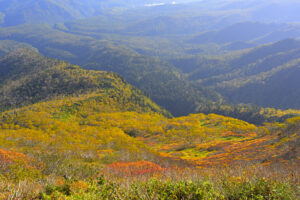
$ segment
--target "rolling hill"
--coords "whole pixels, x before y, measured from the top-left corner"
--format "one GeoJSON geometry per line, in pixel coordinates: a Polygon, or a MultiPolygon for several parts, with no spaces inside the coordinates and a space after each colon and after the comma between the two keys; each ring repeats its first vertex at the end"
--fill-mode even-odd
{"type": "Polygon", "coordinates": [[[0,60],[0,91],[1,95],[0,102],[0,108],[5,109],[16,107],[20,107],[51,99],[62,98],[66,96],[79,96],[77,95],[99,92],[99,96],[109,98],[113,96],[124,106],[128,103],[128,109],[151,111],[163,113],[168,116],[169,114],[146,97],[138,90],[125,82],[125,80],[118,75],[110,72],[94,71],[88,71],[76,66],[69,64],[65,62],[44,57],[35,51],[27,49],[18,49],[8,54],[0,60]]]}

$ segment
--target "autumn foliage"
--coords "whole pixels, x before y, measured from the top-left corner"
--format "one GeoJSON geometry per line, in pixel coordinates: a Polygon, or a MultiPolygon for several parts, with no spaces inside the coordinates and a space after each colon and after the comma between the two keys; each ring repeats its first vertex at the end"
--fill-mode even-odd
{"type": "Polygon", "coordinates": [[[138,161],[136,162],[114,162],[107,166],[107,168],[111,173],[115,174],[128,176],[145,175],[152,175],[157,173],[161,173],[166,170],[166,169],[152,162],[146,161],[138,161]]]}
{"type": "Polygon", "coordinates": [[[23,160],[23,161],[27,159],[26,155],[24,155],[24,154],[11,151],[7,150],[0,149],[0,166],[3,167],[7,165],[14,163],[12,162],[23,160]]]}

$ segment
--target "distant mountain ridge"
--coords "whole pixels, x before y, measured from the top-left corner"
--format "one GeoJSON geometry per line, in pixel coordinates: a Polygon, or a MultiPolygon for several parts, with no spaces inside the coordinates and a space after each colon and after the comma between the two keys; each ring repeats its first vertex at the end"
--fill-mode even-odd
{"type": "Polygon", "coordinates": [[[62,0],[58,1],[52,0],[38,0],[40,1],[30,0],[24,1],[20,0],[16,0],[8,1],[2,0],[0,3],[1,12],[4,14],[3,21],[3,26],[10,26],[22,24],[27,23],[54,23],[58,21],[64,21],[82,17],[87,17],[84,12],[77,11],[72,8],[79,6],[79,1],[70,1],[62,0]]]}
{"type": "MultiPolygon", "coordinates": [[[[121,0],[54,0],[25,0],[0,0],[0,25],[7,26],[13,26],[28,23],[46,23],[53,24],[57,22],[62,22],[77,19],[85,18],[95,16],[103,13],[104,12],[110,12],[119,9],[124,9],[143,6],[147,4],[151,5],[157,3],[157,1],[151,0],[144,1],[138,0],[121,1],[121,0]]],[[[162,0],[158,2],[170,3],[173,1],[162,0]]]]}
{"type": "MultiPolygon", "coordinates": [[[[194,16],[198,11],[209,11],[218,12],[223,10],[232,12],[230,18],[234,19],[241,19],[255,21],[270,22],[276,20],[276,22],[284,23],[290,21],[292,22],[299,21],[298,11],[300,6],[299,2],[294,0],[282,1],[273,0],[269,1],[263,1],[253,0],[246,3],[241,1],[223,0],[216,3],[212,1],[201,1],[193,0],[187,1],[179,0],[175,1],[169,0],[146,0],[148,1],[134,0],[125,1],[117,0],[41,0],[35,1],[37,0],[0,0],[0,25],[7,26],[11,26],[29,23],[46,23],[53,24],[57,22],[62,22],[96,16],[104,14],[119,14],[131,9],[138,8],[134,12],[138,13],[142,12],[155,14],[157,18],[159,13],[164,13],[164,15],[174,14],[174,8],[179,9],[177,12],[186,13],[189,9],[194,16]],[[186,3],[178,7],[168,6],[177,3],[186,3]],[[248,14],[245,16],[237,12],[239,9],[248,14]],[[167,4],[164,6],[148,6],[145,11],[146,5],[162,5],[167,4]],[[239,15],[238,18],[233,15],[239,15]]],[[[214,19],[214,23],[218,23],[218,21],[214,19]]],[[[223,21],[226,21],[226,15],[223,21]]],[[[237,22],[240,20],[234,20],[237,22]]]]}
{"type": "MultiPolygon", "coordinates": [[[[241,103],[248,103],[265,107],[274,107],[284,109],[292,108],[299,109],[300,95],[300,78],[300,40],[287,39],[272,44],[260,46],[236,55],[226,55],[208,59],[202,58],[197,58],[188,60],[191,64],[189,71],[186,71],[190,80],[195,81],[201,84],[215,89],[223,95],[228,101],[236,104],[241,103]]],[[[175,63],[179,68],[181,62],[178,62],[179,66],[175,63]]]]}
{"type": "Polygon", "coordinates": [[[191,43],[195,43],[199,44],[204,43],[213,43],[222,44],[238,42],[250,42],[254,44],[262,44],[276,41],[281,40],[288,38],[295,38],[300,37],[300,26],[298,25],[279,24],[273,23],[273,24],[254,22],[244,22],[242,23],[238,23],[227,27],[218,31],[211,31],[203,33],[197,36],[190,40],[191,43]]]}

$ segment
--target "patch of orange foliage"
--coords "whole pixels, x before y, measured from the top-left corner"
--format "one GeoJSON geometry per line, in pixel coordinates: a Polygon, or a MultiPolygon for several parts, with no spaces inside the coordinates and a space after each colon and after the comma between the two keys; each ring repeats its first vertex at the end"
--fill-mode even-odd
{"type": "Polygon", "coordinates": [[[88,189],[88,184],[82,181],[76,181],[78,182],[73,182],[70,187],[71,187],[71,190],[74,191],[82,191],[80,190],[84,191],[87,191],[88,189]]]}
{"type": "Polygon", "coordinates": [[[152,162],[146,161],[138,161],[136,162],[114,162],[107,166],[107,169],[111,172],[115,174],[123,175],[128,176],[145,175],[149,174],[150,175],[163,172],[166,169],[152,162]]]}
{"type": "Polygon", "coordinates": [[[11,151],[7,150],[0,149],[0,163],[3,164],[9,164],[13,163],[13,162],[18,160],[22,160],[26,159],[26,155],[24,155],[24,154],[11,151]]]}
{"type": "Polygon", "coordinates": [[[230,165],[237,161],[261,161],[270,156],[275,154],[274,150],[268,145],[268,141],[272,141],[272,136],[265,136],[265,137],[254,139],[245,140],[237,141],[222,142],[216,143],[215,148],[218,149],[218,152],[196,161],[197,165],[202,167],[222,165],[230,165]]]}

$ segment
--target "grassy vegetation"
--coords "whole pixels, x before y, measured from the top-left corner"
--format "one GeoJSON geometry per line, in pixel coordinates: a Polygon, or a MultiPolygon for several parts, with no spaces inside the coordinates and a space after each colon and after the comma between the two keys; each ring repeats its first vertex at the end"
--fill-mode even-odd
{"type": "MultiPolygon", "coordinates": [[[[203,200],[210,199],[275,199],[293,200],[299,198],[299,174],[296,173],[296,166],[287,169],[285,165],[269,168],[257,165],[251,166],[238,166],[225,168],[195,169],[187,169],[179,168],[175,169],[167,168],[160,170],[154,167],[151,168],[152,171],[146,170],[139,174],[129,173],[118,173],[112,170],[110,166],[103,168],[88,178],[66,178],[52,174],[47,176],[37,175],[34,178],[34,171],[32,168],[30,174],[25,170],[19,173],[20,180],[16,181],[15,177],[9,177],[4,173],[0,180],[0,188],[1,194],[0,198],[31,199],[135,199],[190,199],[194,200],[203,199],[203,200]],[[31,178],[22,178],[22,176],[28,177],[29,174],[31,178]]],[[[113,166],[119,166],[118,171],[124,170],[124,163],[119,164],[117,163],[113,166]]],[[[137,162],[129,164],[139,166],[142,162],[137,162]]],[[[135,172],[139,168],[133,168],[130,172],[135,172]]],[[[157,166],[148,162],[148,170],[150,165],[157,166]]]]}

